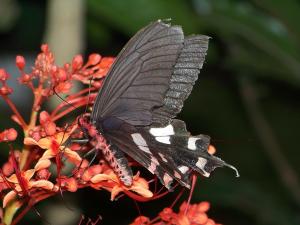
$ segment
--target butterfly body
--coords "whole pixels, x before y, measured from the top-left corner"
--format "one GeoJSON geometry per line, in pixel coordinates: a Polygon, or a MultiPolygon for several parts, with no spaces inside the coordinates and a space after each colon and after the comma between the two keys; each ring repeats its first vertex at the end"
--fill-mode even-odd
{"type": "Polygon", "coordinates": [[[118,56],[107,75],[95,101],[88,126],[93,126],[97,133],[93,138],[103,138],[108,144],[104,146],[98,146],[107,157],[108,161],[117,173],[127,176],[124,183],[130,185],[131,170],[123,153],[128,155],[158,177],[165,187],[169,188],[174,179],[184,186],[190,187],[190,172],[195,171],[205,176],[209,176],[210,172],[216,167],[225,166],[233,167],[216,157],[211,155],[207,152],[209,145],[209,137],[205,135],[191,136],[187,130],[184,122],[173,118],[182,110],[184,101],[189,95],[202,67],[208,46],[208,37],[203,35],[185,37],[181,27],[168,24],[162,21],[157,21],[147,26],[137,33],[127,44],[118,56]]]}

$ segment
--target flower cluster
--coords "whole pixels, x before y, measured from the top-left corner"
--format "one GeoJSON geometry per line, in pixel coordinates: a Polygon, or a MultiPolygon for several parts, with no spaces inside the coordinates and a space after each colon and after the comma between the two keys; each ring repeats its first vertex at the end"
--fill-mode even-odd
{"type": "MultiPolygon", "coordinates": [[[[110,192],[113,201],[121,192],[138,201],[145,201],[156,199],[168,193],[167,191],[152,192],[149,186],[150,182],[136,174],[130,187],[124,185],[105,161],[101,158],[91,163],[84,156],[93,146],[89,143],[82,145],[69,141],[75,139],[80,139],[85,135],[79,127],[80,115],[71,122],[64,122],[71,120],[64,117],[81,107],[91,106],[114,59],[110,57],[102,57],[97,54],[91,54],[85,64],[83,57],[79,55],[75,56],[72,61],[61,66],[56,65],[53,54],[46,45],[42,45],[41,50],[30,73],[25,72],[26,62],[23,56],[16,56],[16,65],[20,72],[19,83],[28,87],[33,92],[33,104],[29,121],[26,121],[10,98],[14,90],[6,84],[10,76],[4,69],[0,69],[0,95],[13,112],[11,119],[20,126],[22,132],[17,132],[13,127],[0,132],[0,142],[8,143],[10,150],[9,157],[0,170],[0,196],[2,200],[1,217],[1,224],[16,224],[27,212],[36,203],[57,194],[61,194],[66,191],[75,192],[80,188],[90,187],[99,190],[106,190],[110,192]],[[61,93],[67,96],[51,111],[45,111],[44,104],[54,95],[60,97],[61,93]],[[23,138],[23,146],[19,149],[14,149],[11,142],[15,141],[18,135],[23,138]],[[73,88],[75,81],[86,85],[82,90],[73,93],[73,88]]],[[[179,214],[164,210],[159,217],[162,225],[172,221],[180,220],[197,221],[189,224],[212,224],[207,217],[205,222],[198,222],[206,215],[203,206],[190,206],[184,215],[180,209],[179,214]]]]}
{"type": "Polygon", "coordinates": [[[166,208],[161,211],[157,217],[151,220],[148,217],[142,216],[137,217],[131,225],[221,225],[214,222],[216,221],[209,218],[206,214],[210,207],[210,204],[207,202],[201,202],[198,204],[188,204],[185,202],[183,202],[180,207],[178,213],[174,212],[172,208],[166,208]]]}

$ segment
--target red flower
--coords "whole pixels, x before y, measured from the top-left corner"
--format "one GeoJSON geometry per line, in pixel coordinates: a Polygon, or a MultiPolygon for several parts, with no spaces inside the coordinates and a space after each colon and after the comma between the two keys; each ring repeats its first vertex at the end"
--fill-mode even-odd
{"type": "Polygon", "coordinates": [[[169,224],[176,225],[221,225],[215,223],[214,220],[208,218],[207,214],[205,213],[209,210],[210,204],[207,202],[201,202],[198,204],[186,205],[188,204],[184,201],[180,207],[180,208],[178,213],[176,213],[170,208],[166,208],[158,214],[160,215],[151,221],[149,218],[143,216],[137,217],[133,223],[130,224],[133,225],[138,225],[142,224],[153,225],[171,225],[169,224]]]}
{"type": "Polygon", "coordinates": [[[61,144],[65,142],[70,136],[72,132],[76,127],[74,127],[71,131],[67,133],[65,132],[61,132],[57,133],[52,136],[49,136],[41,139],[37,141],[34,139],[29,137],[24,139],[24,144],[27,145],[35,145],[41,148],[46,150],[38,161],[35,166],[35,169],[38,170],[46,168],[50,166],[50,159],[56,156],[61,152],[68,160],[76,165],[79,165],[82,161],[82,159],[77,152],[73,151],[69,148],[61,144]]]}
{"type": "Polygon", "coordinates": [[[9,128],[11,129],[4,130],[4,131],[0,133],[0,142],[5,142],[14,141],[17,137],[17,131],[13,128],[9,128]]]}
{"type": "Polygon", "coordinates": [[[119,179],[117,175],[114,173],[112,169],[107,169],[104,173],[98,174],[92,177],[90,181],[92,182],[91,187],[95,188],[96,189],[100,189],[102,188],[107,190],[111,192],[111,200],[113,201],[117,195],[121,192],[125,192],[130,191],[134,192],[142,196],[148,198],[152,198],[153,194],[149,189],[148,182],[137,174],[133,177],[133,182],[131,186],[129,187],[125,186],[119,179]]]}
{"type": "Polygon", "coordinates": [[[23,186],[24,184],[27,190],[26,191],[30,192],[30,190],[35,188],[44,189],[50,191],[55,191],[56,187],[50,181],[41,179],[42,180],[37,180],[33,179],[34,173],[35,175],[35,169],[31,169],[24,172],[21,172],[21,177],[23,182],[26,182],[21,184],[20,182],[20,178],[18,178],[16,174],[11,175],[7,180],[8,182],[14,186],[14,190],[9,191],[4,197],[3,200],[3,208],[5,208],[9,202],[16,198],[18,194],[20,197],[24,197],[23,189],[22,185],[23,186]]]}

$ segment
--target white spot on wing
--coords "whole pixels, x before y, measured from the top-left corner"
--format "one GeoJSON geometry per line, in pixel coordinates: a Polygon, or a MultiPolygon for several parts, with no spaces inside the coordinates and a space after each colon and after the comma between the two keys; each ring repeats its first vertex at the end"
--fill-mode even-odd
{"type": "Polygon", "coordinates": [[[150,151],[145,140],[140,133],[135,133],[131,134],[131,135],[135,144],[143,151],[150,154],[152,153],[150,151]]]}
{"type": "Polygon", "coordinates": [[[176,171],[175,170],[174,175],[175,177],[179,179],[181,179],[181,175],[176,171]]]}
{"type": "Polygon", "coordinates": [[[158,153],[158,154],[164,162],[169,162],[167,160],[162,153],[158,153]]]}
{"type": "Polygon", "coordinates": [[[166,144],[171,144],[170,140],[170,136],[159,136],[154,138],[159,142],[166,144]]]}
{"type": "Polygon", "coordinates": [[[170,124],[165,127],[161,128],[150,128],[149,132],[151,132],[149,133],[156,137],[161,136],[166,136],[173,135],[175,134],[173,126],[170,124]]]}
{"type": "Polygon", "coordinates": [[[165,173],[163,177],[163,180],[166,187],[168,187],[173,180],[173,179],[169,174],[165,173]]]}
{"type": "Polygon", "coordinates": [[[199,157],[197,162],[196,165],[197,167],[203,170],[207,162],[207,159],[200,157],[199,157]]]}
{"type": "Polygon", "coordinates": [[[177,168],[182,172],[180,173],[184,174],[190,169],[186,166],[182,165],[177,168]]]}
{"type": "Polygon", "coordinates": [[[200,138],[190,137],[188,140],[188,149],[192,150],[196,150],[197,146],[196,148],[196,141],[200,138]]]}
{"type": "Polygon", "coordinates": [[[151,154],[152,154],[149,149],[148,147],[144,146],[138,146],[139,148],[140,149],[145,152],[151,154]]]}
{"type": "Polygon", "coordinates": [[[196,165],[196,166],[202,170],[203,172],[203,176],[208,177],[209,177],[210,173],[206,172],[204,168],[207,162],[207,159],[200,157],[199,157],[197,162],[196,165]]]}
{"type": "Polygon", "coordinates": [[[151,162],[149,167],[148,168],[149,172],[150,171],[153,175],[155,171],[158,164],[159,164],[157,159],[153,156],[151,156],[151,162]]]}

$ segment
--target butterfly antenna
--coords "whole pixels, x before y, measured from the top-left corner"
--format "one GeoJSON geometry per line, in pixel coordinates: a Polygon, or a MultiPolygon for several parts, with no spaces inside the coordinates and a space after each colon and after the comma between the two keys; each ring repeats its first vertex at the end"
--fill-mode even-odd
{"type": "Polygon", "coordinates": [[[184,215],[186,215],[190,205],[191,199],[193,194],[197,179],[197,177],[194,173],[192,176],[192,181],[191,188],[187,202],[187,205],[185,210],[184,215]]]}
{"type": "Polygon", "coordinates": [[[93,78],[93,76],[90,80],[89,86],[88,97],[87,102],[84,113],[85,115],[88,109],[88,107],[90,100],[91,86],[91,85],[93,78]]]}
{"type": "MultiPolygon", "coordinates": [[[[75,107],[75,106],[64,99],[56,92],[55,87],[53,87],[53,91],[58,98],[62,101],[64,102],[71,107],[75,109],[77,109],[77,107],[75,107]]],[[[89,102],[90,91],[89,89],[88,102],[89,102]]],[[[69,125],[68,124],[65,130],[67,129],[69,125]]],[[[85,111],[85,113],[87,109],[87,105],[85,111]]],[[[79,121],[78,119],[78,123],[79,125],[79,121]]]]}
{"type": "Polygon", "coordinates": [[[64,102],[71,107],[75,109],[77,109],[77,107],[75,107],[75,106],[64,99],[56,92],[55,87],[53,87],[53,91],[56,96],[62,101],[64,102]]]}
{"type": "Polygon", "coordinates": [[[51,224],[48,220],[44,218],[35,206],[36,205],[32,205],[32,207],[37,215],[39,216],[37,217],[40,217],[46,224],[51,225],[51,224]]]}
{"type": "Polygon", "coordinates": [[[60,195],[63,203],[66,208],[73,212],[75,211],[65,200],[63,196],[63,193],[61,187],[60,189],[60,195]]]}

